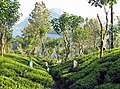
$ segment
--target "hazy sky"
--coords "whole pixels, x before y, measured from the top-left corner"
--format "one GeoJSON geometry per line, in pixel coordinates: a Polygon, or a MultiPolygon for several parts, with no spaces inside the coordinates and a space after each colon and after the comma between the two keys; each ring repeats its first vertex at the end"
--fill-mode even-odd
{"type": "MultiPolygon", "coordinates": [[[[43,1],[46,5],[47,8],[49,9],[54,8],[58,8],[65,12],[67,12],[71,14],[74,14],[79,15],[83,17],[95,17],[96,19],[96,14],[98,13],[102,19],[104,16],[104,10],[99,8],[100,7],[96,7],[92,6],[86,2],[89,0],[17,0],[19,1],[21,5],[21,9],[19,10],[23,15],[21,18],[20,22],[26,18],[27,17],[28,17],[31,12],[34,8],[34,6],[35,2],[39,2],[43,1]]],[[[115,15],[119,15],[120,17],[120,1],[118,1],[117,5],[114,5],[114,7],[115,15]]]]}

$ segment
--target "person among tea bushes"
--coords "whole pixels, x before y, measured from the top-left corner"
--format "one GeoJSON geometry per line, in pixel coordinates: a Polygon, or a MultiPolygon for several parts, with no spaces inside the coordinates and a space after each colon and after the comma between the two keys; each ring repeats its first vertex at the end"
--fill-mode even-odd
{"type": "Polygon", "coordinates": [[[46,69],[48,66],[48,62],[46,60],[45,65],[46,69]]]}
{"type": "Polygon", "coordinates": [[[32,69],[33,67],[33,63],[31,58],[30,61],[29,65],[32,69]]]}
{"type": "Polygon", "coordinates": [[[53,64],[52,58],[49,62],[50,66],[54,65],[53,64]]]}
{"type": "Polygon", "coordinates": [[[74,70],[77,66],[78,62],[75,60],[73,60],[73,68],[74,70]]]}
{"type": "Polygon", "coordinates": [[[50,69],[49,68],[48,63],[49,62],[45,61],[45,67],[47,72],[49,72],[50,69]]]}
{"type": "Polygon", "coordinates": [[[70,70],[71,72],[75,72],[76,70],[76,69],[78,62],[76,60],[72,60],[72,65],[70,70]]]}

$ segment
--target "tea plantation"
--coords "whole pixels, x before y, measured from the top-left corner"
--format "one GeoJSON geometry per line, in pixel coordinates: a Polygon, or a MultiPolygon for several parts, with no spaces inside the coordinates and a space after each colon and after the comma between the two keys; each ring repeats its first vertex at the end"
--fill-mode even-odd
{"type": "Polygon", "coordinates": [[[72,64],[72,60],[67,61],[66,63],[62,63],[61,65],[58,65],[53,68],[51,73],[55,81],[56,81],[57,89],[120,89],[120,49],[111,49],[113,50],[104,51],[104,57],[101,59],[99,59],[99,52],[89,54],[89,55],[81,57],[78,57],[74,58],[78,63],[78,67],[77,65],[76,70],[75,72],[71,72],[70,69],[72,64]]]}
{"type": "Polygon", "coordinates": [[[72,58],[66,62],[56,65],[56,64],[51,67],[50,70],[50,74],[46,72],[46,68],[45,70],[44,65],[43,59],[39,58],[32,57],[30,58],[19,54],[4,54],[4,57],[0,57],[0,89],[120,89],[120,49],[111,49],[113,50],[108,50],[104,51],[104,55],[102,59],[99,59],[99,52],[91,53],[91,54],[80,57],[76,57],[72,58]],[[74,72],[70,71],[73,59],[75,59],[78,63],[78,64],[74,72]],[[33,60],[33,68],[29,67],[29,62],[31,58],[33,60]]]}
{"type": "Polygon", "coordinates": [[[42,59],[37,59],[32,57],[33,63],[33,68],[29,67],[29,64],[30,58],[28,57],[16,54],[5,54],[4,57],[0,57],[0,89],[52,89],[54,86],[54,82],[51,76],[52,75],[49,75],[43,67],[40,66],[43,64],[41,64],[42,59]]]}

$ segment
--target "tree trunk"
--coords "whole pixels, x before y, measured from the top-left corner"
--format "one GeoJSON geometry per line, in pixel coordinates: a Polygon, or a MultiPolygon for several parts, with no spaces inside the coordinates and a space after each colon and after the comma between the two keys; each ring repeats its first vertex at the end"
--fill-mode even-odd
{"type": "Polygon", "coordinates": [[[42,45],[42,55],[43,59],[45,56],[45,52],[43,51],[45,51],[43,42],[42,45]]]}
{"type": "Polygon", "coordinates": [[[67,59],[70,53],[70,46],[69,42],[66,46],[66,52],[65,61],[67,61],[67,59]]]}
{"type": "Polygon", "coordinates": [[[111,9],[111,49],[115,47],[114,46],[113,41],[114,41],[113,36],[113,4],[112,2],[111,9]]]}
{"type": "Polygon", "coordinates": [[[107,40],[108,45],[107,48],[110,49],[111,48],[110,39],[110,32],[108,32],[109,38],[107,40]]]}
{"type": "Polygon", "coordinates": [[[103,40],[101,41],[100,50],[100,60],[102,58],[103,54],[103,40]]]}
{"type": "Polygon", "coordinates": [[[83,53],[83,46],[80,42],[79,44],[79,48],[78,46],[79,52],[78,50],[79,55],[82,55],[83,53]]]}
{"type": "Polygon", "coordinates": [[[106,16],[106,29],[104,34],[101,32],[103,32],[103,28],[102,23],[100,19],[98,14],[97,13],[97,17],[99,21],[101,30],[100,33],[100,38],[101,42],[100,47],[100,58],[102,58],[103,52],[103,43],[105,39],[105,37],[108,32],[108,14],[109,10],[107,11],[105,6],[104,5],[104,9],[106,16]]]}
{"type": "Polygon", "coordinates": [[[3,58],[4,51],[4,47],[5,41],[4,40],[5,36],[5,32],[3,32],[5,31],[1,32],[1,55],[3,58]]]}
{"type": "Polygon", "coordinates": [[[103,29],[102,24],[98,14],[97,13],[97,17],[99,21],[101,29],[100,34],[100,43],[101,41],[100,48],[100,60],[102,58],[103,52],[103,33],[102,35],[103,29]]]}
{"type": "Polygon", "coordinates": [[[65,34],[64,43],[66,54],[65,59],[63,60],[67,61],[67,59],[70,53],[70,40],[65,34]]]}
{"type": "Polygon", "coordinates": [[[69,55],[70,51],[68,50],[66,50],[65,62],[66,60],[67,62],[67,59],[69,55]]]}
{"type": "Polygon", "coordinates": [[[42,56],[44,59],[45,55],[45,46],[43,42],[43,37],[41,40],[42,45],[41,43],[42,51],[42,56]]]}

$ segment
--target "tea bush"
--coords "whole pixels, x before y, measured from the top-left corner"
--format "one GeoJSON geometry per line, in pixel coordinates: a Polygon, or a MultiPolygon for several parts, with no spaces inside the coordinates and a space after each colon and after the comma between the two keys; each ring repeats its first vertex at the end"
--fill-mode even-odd
{"type": "Polygon", "coordinates": [[[114,86],[111,85],[111,87],[115,87],[113,89],[119,89],[120,79],[120,50],[119,48],[115,49],[117,48],[110,50],[105,50],[103,54],[104,55],[102,59],[99,59],[99,52],[95,52],[88,55],[87,55],[80,57],[76,57],[72,59],[75,59],[79,63],[77,67],[75,72],[71,72],[70,69],[72,61],[73,60],[66,61],[68,62],[63,63],[60,65],[58,65],[53,68],[52,69],[52,73],[51,73],[55,80],[59,80],[58,82],[61,84],[63,89],[94,89],[110,89],[112,88],[108,88],[106,87],[110,84],[113,84],[114,86]]]}
{"type": "Polygon", "coordinates": [[[32,69],[29,65],[29,61],[30,61],[29,57],[24,56],[19,54],[5,54],[4,57],[0,57],[0,89],[51,89],[53,88],[55,84],[53,79],[50,74],[45,71],[47,70],[42,67],[44,65],[40,65],[39,60],[35,59],[37,58],[31,57],[33,61],[33,67],[32,69]]]}

